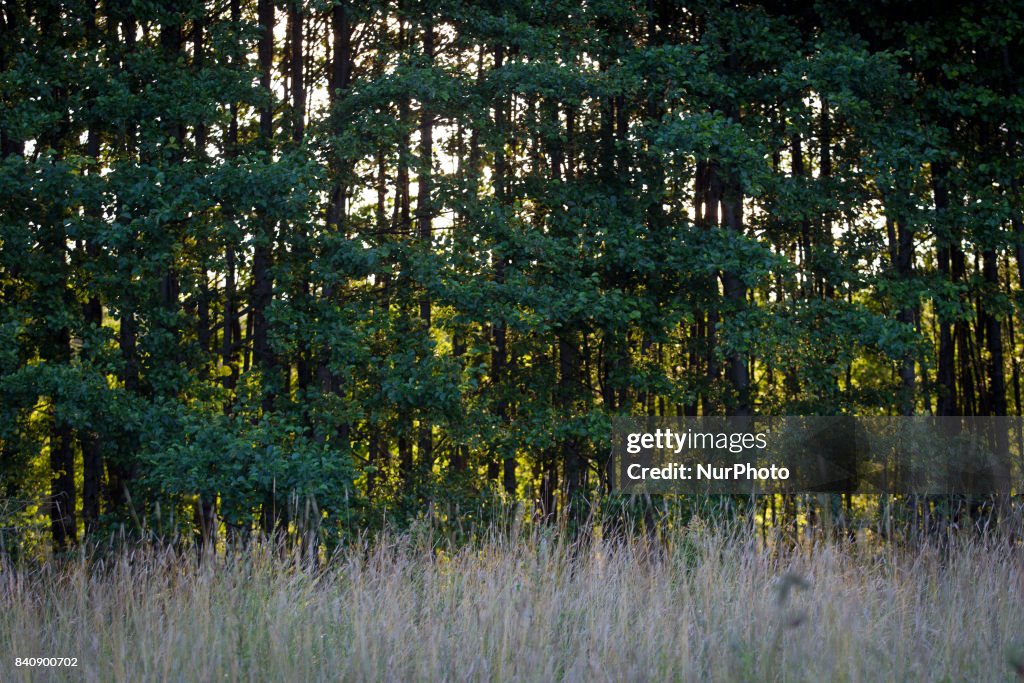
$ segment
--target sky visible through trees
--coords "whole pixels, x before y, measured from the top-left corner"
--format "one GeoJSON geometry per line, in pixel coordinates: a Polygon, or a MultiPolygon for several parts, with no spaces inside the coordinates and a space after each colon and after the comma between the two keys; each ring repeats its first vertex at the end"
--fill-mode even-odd
{"type": "Polygon", "coordinates": [[[0,494],[8,552],[47,537],[56,550],[121,528],[213,538],[337,539],[386,522],[484,523],[497,500],[519,501],[536,520],[579,525],[610,501],[606,468],[611,418],[617,415],[1020,415],[1024,255],[1024,71],[1021,3],[695,2],[406,0],[356,3],[326,0],[110,1],[2,0],[0,58],[0,494]]]}

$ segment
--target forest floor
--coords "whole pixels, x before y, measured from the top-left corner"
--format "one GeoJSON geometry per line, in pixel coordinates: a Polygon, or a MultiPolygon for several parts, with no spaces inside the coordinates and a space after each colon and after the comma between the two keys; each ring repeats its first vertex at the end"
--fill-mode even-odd
{"type": "Polygon", "coordinates": [[[348,547],[315,572],[257,549],[196,563],[195,556],[144,551],[33,568],[0,567],[0,675],[1,681],[482,681],[1024,681],[1024,557],[1020,549],[966,541],[899,549],[891,545],[825,542],[781,552],[716,532],[689,529],[653,553],[642,541],[611,546],[597,541],[581,552],[538,533],[524,540],[492,539],[458,551],[443,552],[403,537],[348,547]],[[77,668],[16,667],[15,658],[76,657],[77,668]]]}

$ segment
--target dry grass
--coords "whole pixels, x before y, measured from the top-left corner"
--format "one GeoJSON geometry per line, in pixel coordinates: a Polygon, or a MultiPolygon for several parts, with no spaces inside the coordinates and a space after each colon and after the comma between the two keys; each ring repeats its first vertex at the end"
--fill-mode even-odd
{"type": "Polygon", "coordinates": [[[367,680],[614,681],[711,680],[734,681],[1017,681],[1014,669],[1024,628],[1024,562],[1019,549],[992,549],[965,542],[945,551],[929,548],[901,552],[825,544],[783,557],[709,531],[683,534],[655,561],[637,544],[614,548],[597,544],[577,557],[556,542],[539,537],[524,541],[493,541],[475,549],[436,555],[403,538],[347,550],[316,575],[257,552],[196,566],[192,560],[141,552],[103,563],[72,562],[60,570],[0,570],[0,681],[360,681],[367,680]],[[77,656],[79,669],[15,669],[14,657],[77,656]]]}

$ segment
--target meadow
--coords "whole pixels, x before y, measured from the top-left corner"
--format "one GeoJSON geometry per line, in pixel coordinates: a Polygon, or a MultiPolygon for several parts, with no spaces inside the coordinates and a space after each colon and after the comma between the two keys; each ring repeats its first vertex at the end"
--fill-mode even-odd
{"type": "Polygon", "coordinates": [[[545,533],[499,534],[452,551],[410,536],[384,537],[347,546],[314,570],[259,547],[196,561],[195,554],[141,549],[30,567],[4,566],[0,572],[0,681],[406,681],[417,680],[518,681],[1013,681],[1024,677],[1024,560],[1018,547],[973,539],[903,546],[828,540],[785,548],[694,524],[655,546],[642,539],[572,547],[545,533]],[[77,657],[78,668],[15,667],[14,657],[77,657]]]}

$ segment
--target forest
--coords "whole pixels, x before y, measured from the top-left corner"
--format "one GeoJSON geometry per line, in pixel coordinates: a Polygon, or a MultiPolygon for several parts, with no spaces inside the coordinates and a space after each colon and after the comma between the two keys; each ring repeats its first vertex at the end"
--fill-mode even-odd
{"type": "Polygon", "coordinates": [[[255,538],[335,544],[366,530],[424,524],[463,529],[489,524],[512,504],[537,523],[589,527],[616,505],[605,471],[611,418],[617,415],[1021,415],[1021,344],[1016,330],[1024,312],[1023,17],[1019,3],[700,2],[383,0],[3,1],[0,49],[0,481],[4,554],[66,551],[87,538],[151,535],[244,544],[255,538]]]}
{"type": "Polygon", "coordinates": [[[1024,337],[1024,2],[604,0],[0,0],[0,603],[0,678],[15,681],[411,680],[1006,681],[1024,678],[1024,517],[1019,486],[984,497],[903,494],[871,496],[836,490],[764,495],[634,495],[616,488],[610,454],[615,420],[815,417],[1015,420],[1007,443],[1024,474],[1021,372],[1024,337]]]}

